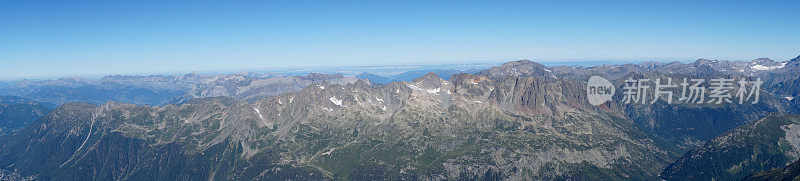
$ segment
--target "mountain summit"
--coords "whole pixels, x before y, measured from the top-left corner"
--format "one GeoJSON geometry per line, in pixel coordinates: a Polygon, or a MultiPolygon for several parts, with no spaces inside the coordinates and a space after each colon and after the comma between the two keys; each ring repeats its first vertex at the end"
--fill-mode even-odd
{"type": "Polygon", "coordinates": [[[431,72],[419,78],[413,80],[412,82],[416,84],[418,86],[422,88],[434,88],[439,87],[442,85],[449,84],[449,82],[443,79],[434,73],[432,72],[431,72]]]}
{"type": "Polygon", "coordinates": [[[498,67],[494,67],[480,72],[477,74],[479,75],[496,78],[500,77],[515,76],[527,76],[542,77],[555,75],[542,64],[525,59],[522,60],[520,60],[506,63],[498,67]]]}

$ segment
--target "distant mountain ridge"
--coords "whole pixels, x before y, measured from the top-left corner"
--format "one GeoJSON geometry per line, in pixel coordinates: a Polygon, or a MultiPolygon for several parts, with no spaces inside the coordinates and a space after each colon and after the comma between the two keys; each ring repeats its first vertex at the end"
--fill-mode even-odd
{"type": "Polygon", "coordinates": [[[286,76],[270,74],[248,73],[241,73],[226,75],[204,75],[194,73],[182,75],[125,76],[106,76],[97,80],[93,80],[74,77],[68,77],[55,80],[31,81],[18,81],[7,87],[0,88],[0,95],[13,95],[39,101],[60,104],[75,102],[81,102],[97,104],[102,104],[108,101],[113,101],[144,105],[153,105],[157,106],[184,101],[188,99],[221,96],[227,96],[242,100],[254,100],[262,97],[289,92],[297,91],[313,83],[328,82],[343,84],[354,82],[356,78],[330,74],[311,74],[304,76],[286,76]]]}
{"type": "Polygon", "coordinates": [[[410,81],[417,78],[425,75],[432,72],[439,76],[441,79],[449,80],[451,76],[462,73],[468,73],[473,74],[478,72],[483,69],[469,69],[465,70],[445,69],[431,69],[429,70],[419,70],[409,71],[387,77],[373,74],[366,72],[360,74],[355,76],[360,79],[368,80],[372,83],[382,84],[386,84],[390,83],[394,81],[410,81]]]}
{"type": "Polygon", "coordinates": [[[32,123],[52,110],[54,105],[46,103],[41,103],[19,97],[9,96],[0,96],[0,136],[6,134],[15,132],[22,129],[29,124],[32,123]]]}

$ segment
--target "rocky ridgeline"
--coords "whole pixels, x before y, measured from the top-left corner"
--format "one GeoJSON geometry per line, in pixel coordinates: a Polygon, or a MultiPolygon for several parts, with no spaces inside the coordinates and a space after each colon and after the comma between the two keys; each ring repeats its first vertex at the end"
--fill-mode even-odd
{"type": "MultiPolygon", "coordinates": [[[[710,76],[751,76],[732,69],[741,64],[699,60],[691,64],[673,63],[647,63],[589,67],[547,67],[523,59],[474,74],[455,74],[447,81],[434,74],[425,75],[412,81],[375,84],[339,76],[311,75],[303,78],[255,79],[234,75],[197,84],[197,89],[175,103],[155,107],[113,102],[97,105],[81,103],[66,103],[20,132],[0,138],[0,166],[21,176],[42,179],[70,178],[79,179],[330,179],[517,179],[522,180],[549,179],[626,179],[643,180],[665,178],[708,178],[680,175],[682,168],[697,168],[702,173],[718,173],[723,167],[705,167],[695,154],[721,150],[703,147],[680,156],[685,151],[717,134],[745,125],[737,130],[747,130],[746,126],[770,121],[751,122],[774,112],[796,112],[797,100],[765,95],[762,103],[720,106],[716,105],[663,104],[625,105],[616,100],[600,106],[591,106],[586,100],[585,79],[592,75],[601,75],[616,83],[630,76],[640,78],[710,76]],[[261,85],[281,85],[287,82],[298,83],[298,90],[273,95],[261,85]],[[661,170],[677,159],[666,171],[661,170]]],[[[783,164],[792,151],[762,145],[776,142],[723,143],[728,139],[716,138],[704,145],[758,145],[774,152],[775,164],[759,167],[743,165],[735,174],[745,174],[783,164]]],[[[767,79],[790,67],[791,63],[780,63],[783,67],[752,75],[767,79]]],[[[746,63],[774,67],[774,61],[758,60],[746,63]]],[[[732,159],[723,163],[740,163],[744,157],[724,157],[732,159]]],[[[794,120],[772,116],[765,120],[794,120]]],[[[779,89],[766,89],[764,94],[774,94],[779,89]]],[[[775,140],[788,137],[780,133],[775,140]]]]}
{"type": "Polygon", "coordinates": [[[0,164],[9,166],[23,175],[36,175],[41,179],[63,178],[111,178],[128,179],[155,178],[189,179],[292,178],[401,178],[412,179],[505,178],[532,179],[653,178],[675,153],[660,148],[651,136],[638,131],[633,123],[616,114],[588,109],[584,100],[570,96],[580,90],[580,86],[550,77],[516,76],[482,76],[462,74],[453,77],[454,82],[445,81],[432,73],[410,82],[395,82],[383,85],[371,85],[363,81],[342,85],[325,83],[313,84],[298,92],[269,97],[250,103],[227,98],[210,98],[194,99],[178,105],[151,107],[119,103],[107,103],[101,106],[86,104],[66,104],[21,132],[6,138],[2,145],[0,164]]]}
{"type": "Polygon", "coordinates": [[[94,80],[71,77],[52,80],[32,81],[26,80],[18,81],[7,87],[0,88],[0,94],[18,96],[42,102],[54,103],[58,105],[73,102],[81,102],[97,104],[102,104],[108,101],[122,102],[134,104],[155,106],[181,102],[191,99],[198,98],[222,96],[232,97],[238,100],[253,101],[268,96],[276,95],[288,92],[296,92],[313,83],[327,82],[339,84],[353,83],[357,78],[344,76],[337,74],[317,74],[313,73],[305,76],[290,76],[270,74],[248,73],[241,73],[225,75],[205,75],[193,73],[184,75],[121,76],[123,75],[106,76],[100,79],[94,80]]]}

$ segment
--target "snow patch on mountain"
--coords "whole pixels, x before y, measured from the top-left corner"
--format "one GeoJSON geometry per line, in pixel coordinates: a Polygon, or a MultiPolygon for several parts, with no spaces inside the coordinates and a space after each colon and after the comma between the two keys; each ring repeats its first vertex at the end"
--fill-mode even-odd
{"type": "Polygon", "coordinates": [[[262,114],[261,114],[259,109],[255,108],[253,108],[257,114],[258,114],[259,118],[263,120],[264,119],[262,114]]]}
{"type": "Polygon", "coordinates": [[[769,70],[773,70],[783,68],[786,64],[786,62],[782,63],[780,64],[782,65],[770,66],[766,66],[758,64],[751,67],[751,69],[756,70],[764,71],[769,70]]]}
{"type": "Polygon", "coordinates": [[[428,89],[427,92],[432,94],[436,94],[441,91],[440,88],[436,88],[434,89],[428,89]]]}
{"type": "Polygon", "coordinates": [[[407,84],[408,87],[414,90],[422,90],[422,88],[420,88],[417,86],[413,84],[407,84]]]}
{"type": "Polygon", "coordinates": [[[342,105],[342,100],[340,100],[335,97],[332,97],[328,99],[330,100],[330,101],[336,105],[344,107],[346,107],[342,105]]]}

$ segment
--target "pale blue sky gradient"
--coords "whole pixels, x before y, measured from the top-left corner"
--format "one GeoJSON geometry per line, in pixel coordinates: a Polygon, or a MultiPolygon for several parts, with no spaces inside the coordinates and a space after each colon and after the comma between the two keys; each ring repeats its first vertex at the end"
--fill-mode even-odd
{"type": "Polygon", "coordinates": [[[797,12],[800,1],[538,1],[281,1],[0,1],[0,79],[8,79],[93,74],[137,74],[196,71],[269,69],[295,67],[369,65],[500,62],[526,58],[537,61],[566,61],[611,60],[652,61],[691,60],[702,58],[728,60],[748,60],[765,56],[782,61],[800,55],[800,16],[797,12]]]}

